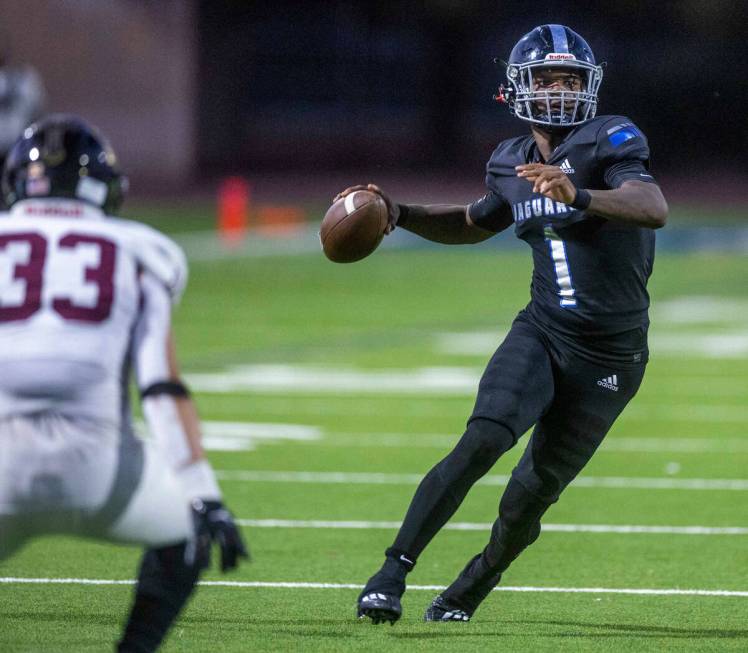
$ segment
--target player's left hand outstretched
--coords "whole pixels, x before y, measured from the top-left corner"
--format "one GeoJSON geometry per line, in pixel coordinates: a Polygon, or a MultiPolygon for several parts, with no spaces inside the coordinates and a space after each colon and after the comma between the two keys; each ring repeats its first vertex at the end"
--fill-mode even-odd
{"type": "Polygon", "coordinates": [[[566,204],[570,204],[576,199],[577,188],[560,167],[537,163],[531,163],[516,166],[517,176],[526,179],[533,184],[533,192],[541,194],[553,200],[566,204]]]}

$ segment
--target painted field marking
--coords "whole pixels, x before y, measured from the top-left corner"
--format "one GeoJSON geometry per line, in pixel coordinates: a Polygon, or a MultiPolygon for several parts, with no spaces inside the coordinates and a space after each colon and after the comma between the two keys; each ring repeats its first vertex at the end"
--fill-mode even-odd
{"type": "MultiPolygon", "coordinates": [[[[321,427],[304,424],[241,422],[203,420],[202,424],[203,430],[203,448],[212,451],[250,451],[256,449],[258,444],[289,442],[299,442],[336,447],[436,448],[440,449],[449,448],[456,444],[461,434],[409,433],[325,433],[321,427]]],[[[748,453],[748,437],[723,439],[704,437],[674,438],[650,437],[622,437],[610,436],[601,444],[601,450],[609,452],[686,453],[748,453]]],[[[141,421],[135,421],[139,433],[147,433],[147,426],[141,421]]]]}
{"type": "Polygon", "coordinates": [[[382,370],[366,370],[348,367],[334,368],[319,366],[301,366],[277,364],[262,365],[234,365],[217,372],[187,374],[189,384],[195,391],[220,393],[235,392],[250,392],[334,394],[367,394],[452,395],[461,396],[475,394],[482,370],[474,368],[446,367],[382,370]]]}
{"type": "MultiPolygon", "coordinates": [[[[619,594],[638,595],[667,596],[748,597],[748,591],[687,589],[603,588],[551,587],[516,586],[498,586],[492,591],[508,592],[559,593],[619,594]]],[[[356,583],[287,582],[253,581],[200,581],[198,585],[210,587],[305,589],[340,589],[361,590],[363,585],[356,583]]],[[[0,577],[0,584],[77,585],[134,585],[136,580],[68,578],[44,578],[0,577]]],[[[442,585],[408,585],[409,590],[441,591],[447,587],[442,585]]]]}
{"type": "MultiPolygon", "coordinates": [[[[447,448],[455,445],[462,434],[412,433],[325,433],[320,427],[306,424],[237,422],[203,420],[203,445],[206,450],[223,451],[254,450],[261,443],[299,442],[337,447],[390,447],[447,448]]],[[[723,439],[706,437],[673,438],[653,437],[620,437],[613,435],[602,441],[601,450],[612,452],[715,453],[748,453],[748,437],[723,439]]],[[[135,423],[140,433],[148,430],[141,420],[135,423]]]]}
{"type": "MultiPolygon", "coordinates": [[[[722,535],[737,536],[748,535],[748,527],[667,526],[625,525],[581,524],[545,524],[541,525],[544,532],[570,532],[632,534],[666,534],[689,535],[722,535]]],[[[253,519],[235,519],[236,523],[242,526],[258,528],[321,529],[386,530],[400,529],[401,521],[365,521],[355,520],[343,521],[321,520],[254,519],[253,519]]],[[[460,522],[449,522],[441,530],[468,531],[489,531],[493,525],[488,523],[460,522]]]]}
{"type": "MultiPolygon", "coordinates": [[[[743,359],[748,357],[748,332],[743,328],[725,332],[713,331],[660,332],[653,328],[649,338],[650,351],[656,352],[658,356],[681,357],[685,352],[694,357],[712,359],[743,359]]],[[[507,329],[498,327],[496,331],[461,332],[437,334],[435,338],[435,350],[440,353],[451,355],[474,356],[490,356],[506,336],[507,329]]]]}
{"type": "MultiPolygon", "coordinates": [[[[619,437],[611,434],[603,442],[599,450],[608,452],[657,453],[748,453],[748,435],[744,438],[727,438],[723,439],[706,437],[680,438],[645,437],[619,437]]],[[[315,444],[337,447],[365,447],[446,448],[454,446],[462,434],[455,431],[455,434],[419,433],[327,433],[323,439],[315,440],[315,444]]]]}
{"type": "Polygon", "coordinates": [[[673,324],[743,324],[742,316],[748,315],[748,300],[736,297],[724,297],[708,295],[687,295],[655,302],[652,310],[653,320],[667,322],[673,324]]]}
{"type": "MultiPolygon", "coordinates": [[[[424,474],[392,473],[320,472],[298,471],[231,470],[216,470],[216,474],[219,479],[226,481],[306,483],[313,484],[360,484],[383,485],[417,485],[422,479],[424,474]]],[[[600,477],[582,476],[572,482],[572,487],[621,489],[684,490],[715,490],[748,491],[748,479],[657,478],[637,477],[600,477]]],[[[480,485],[505,486],[510,477],[506,475],[489,475],[478,481],[480,485]]]]}
{"type": "Polygon", "coordinates": [[[228,248],[221,241],[214,230],[177,234],[175,239],[185,251],[189,261],[216,261],[237,258],[260,258],[304,254],[319,253],[320,248],[317,225],[312,225],[301,230],[297,237],[280,239],[271,237],[264,237],[260,234],[255,233],[251,239],[247,239],[236,247],[228,248]]]}
{"type": "MultiPolygon", "coordinates": [[[[319,440],[322,436],[322,429],[316,426],[297,424],[275,423],[238,422],[202,420],[202,445],[204,449],[212,451],[252,451],[261,443],[276,443],[284,441],[303,442],[313,442],[319,440]]],[[[148,428],[142,420],[136,420],[135,425],[138,433],[148,435],[148,428]]]]}
{"type": "Polygon", "coordinates": [[[649,403],[645,401],[639,401],[628,406],[623,416],[627,419],[665,419],[672,421],[719,423],[748,423],[748,406],[732,404],[677,404],[672,402],[662,403],[649,403]]]}
{"type": "Polygon", "coordinates": [[[260,443],[277,443],[283,441],[306,442],[313,442],[319,440],[322,436],[322,430],[318,427],[309,425],[276,423],[256,423],[213,421],[202,421],[203,435],[202,443],[205,449],[213,451],[227,451],[252,450],[260,443]]]}
{"type": "MultiPolygon", "coordinates": [[[[307,365],[271,364],[247,365],[230,365],[220,371],[189,373],[186,378],[191,387],[200,392],[213,393],[247,393],[335,395],[403,395],[474,397],[483,371],[482,367],[447,366],[398,369],[363,369],[351,367],[334,367],[307,365]]],[[[743,377],[722,378],[721,383],[739,396],[748,386],[743,377]]],[[[697,383],[692,389],[702,397],[711,393],[711,381],[707,382],[707,377],[699,376],[694,378],[697,383]]],[[[688,412],[692,404],[683,404],[676,407],[679,412],[688,412]]],[[[676,391],[682,383],[687,383],[690,377],[684,376],[673,387],[676,391]]],[[[720,396],[721,385],[714,389],[715,396],[720,396]]],[[[642,405],[645,393],[634,405],[642,405]]],[[[713,405],[705,407],[722,410],[722,406],[713,405]]],[[[657,409],[661,403],[651,403],[652,409],[657,409]]],[[[737,407],[726,403],[726,409],[737,407]]]]}

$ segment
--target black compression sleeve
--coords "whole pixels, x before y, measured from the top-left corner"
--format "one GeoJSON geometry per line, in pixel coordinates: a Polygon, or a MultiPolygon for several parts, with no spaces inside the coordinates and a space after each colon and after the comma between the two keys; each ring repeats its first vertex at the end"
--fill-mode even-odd
{"type": "Polygon", "coordinates": [[[494,191],[490,190],[485,196],[474,202],[470,205],[468,210],[471,221],[477,226],[485,230],[496,232],[502,231],[507,225],[507,221],[511,219],[511,208],[507,201],[499,194],[494,191]]]}
{"type": "Polygon", "coordinates": [[[397,226],[404,226],[410,220],[417,218],[424,218],[427,214],[423,206],[417,205],[398,204],[400,212],[397,223],[397,226]]]}

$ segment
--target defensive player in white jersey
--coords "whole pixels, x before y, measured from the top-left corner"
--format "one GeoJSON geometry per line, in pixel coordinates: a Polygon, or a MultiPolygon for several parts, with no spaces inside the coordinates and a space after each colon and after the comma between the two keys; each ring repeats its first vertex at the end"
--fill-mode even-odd
{"type": "Polygon", "coordinates": [[[3,194],[10,210],[0,216],[0,562],[30,538],[44,533],[67,533],[145,545],[134,602],[118,651],[155,651],[192,591],[201,569],[207,566],[212,540],[220,544],[223,570],[235,567],[247,550],[229,512],[223,507],[219,487],[201,448],[199,423],[193,404],[178,372],[171,332],[171,310],[184,288],[188,271],[182,251],[171,240],[147,226],[110,217],[120,204],[126,186],[109,143],[94,129],[76,117],[57,114],[29,127],[10,152],[3,175],[3,194]],[[146,443],[133,435],[128,402],[129,369],[134,371],[152,441],[146,443]]]}

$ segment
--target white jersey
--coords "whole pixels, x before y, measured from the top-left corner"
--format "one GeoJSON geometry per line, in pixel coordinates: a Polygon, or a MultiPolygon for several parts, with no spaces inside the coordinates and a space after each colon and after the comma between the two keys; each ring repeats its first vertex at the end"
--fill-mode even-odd
{"type": "MultiPolygon", "coordinates": [[[[144,301],[146,283],[158,286],[176,302],[186,284],[187,266],[181,249],[164,235],[142,224],[109,217],[93,207],[73,200],[21,200],[7,214],[0,214],[0,418],[46,411],[105,420],[119,426],[126,418],[127,385],[133,339],[148,319],[148,302],[144,301]]],[[[162,318],[168,322],[170,311],[161,309],[162,318]]]]}

